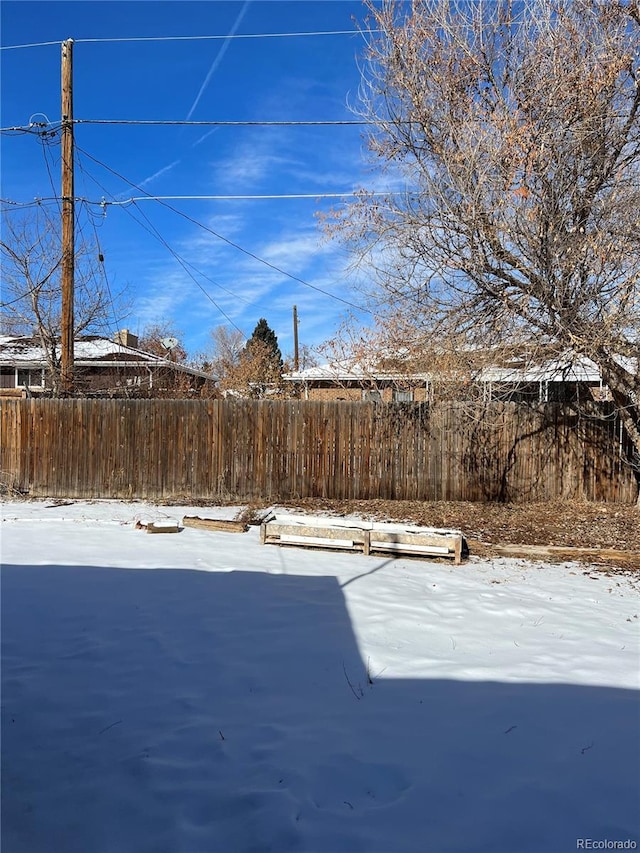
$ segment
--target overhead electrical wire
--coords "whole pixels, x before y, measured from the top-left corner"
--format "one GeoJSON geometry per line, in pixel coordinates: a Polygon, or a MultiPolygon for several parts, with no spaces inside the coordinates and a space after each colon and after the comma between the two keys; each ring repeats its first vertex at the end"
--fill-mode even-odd
{"type": "Polygon", "coordinates": [[[136,207],[147,222],[152,230],[151,232],[165,247],[169,251],[182,267],[187,274],[206,297],[234,328],[246,337],[245,332],[237,326],[237,325],[231,318],[211,296],[195,277],[188,269],[188,264],[167,242],[142,210],[136,207]]]}
{"type": "MultiPolygon", "coordinates": [[[[376,124],[378,123],[370,120],[274,120],[270,121],[258,120],[182,120],[160,119],[92,119],[74,118],[72,124],[156,126],[199,126],[234,127],[277,127],[300,126],[306,127],[325,126],[362,126],[376,124]]],[[[405,124],[410,122],[397,122],[405,124]]]]}
{"type": "Polygon", "coordinates": [[[0,204],[7,206],[7,211],[12,210],[20,210],[54,204],[58,205],[61,198],[60,196],[42,198],[36,197],[32,201],[24,202],[18,202],[8,199],[0,199],[0,204]]]}
{"type": "MultiPolygon", "coordinates": [[[[178,200],[191,198],[188,196],[154,196],[130,181],[76,145],[75,148],[97,164],[146,195],[123,201],[102,201],[98,203],[83,199],[75,199],[80,205],[84,204],[88,213],[90,204],[117,205],[126,208],[143,200],[154,200],[242,253],[284,276],[359,311],[365,310],[354,304],[284,270],[227,238],[180,210],[166,203],[166,199],[178,200]]],[[[346,120],[328,121],[197,121],[74,119],[73,124],[169,125],[220,126],[361,126],[372,122],[346,120]]],[[[203,36],[106,38],[84,39],[74,39],[74,43],[219,40],[345,35],[363,35],[361,30],[337,30],[308,32],[243,34],[203,36]]],[[[26,126],[1,128],[0,133],[11,134],[29,133],[39,135],[42,144],[45,164],[54,194],[52,199],[36,199],[30,203],[4,202],[12,207],[23,209],[41,204],[45,201],[59,204],[60,198],[56,193],[47,152],[47,136],[57,135],[60,122],[55,127],[47,118],[46,122],[31,122],[26,126]]],[[[238,196],[210,196],[209,198],[241,200],[287,198],[340,198],[356,194],[350,193],[323,193],[238,196]]],[[[148,223],[154,235],[174,256],[207,297],[235,328],[242,332],[209,295],[186,267],[188,263],[173,250],[142,211],[138,208],[140,214],[148,223]]],[[[0,46],[4,50],[44,46],[63,43],[53,41],[20,45],[0,46]]],[[[109,288],[109,296],[115,317],[115,308],[109,288]]],[[[82,228],[76,211],[77,226],[81,232],[82,228]]],[[[207,198],[206,196],[192,196],[192,198],[207,198]]]]}
{"type": "MultiPolygon", "coordinates": [[[[284,276],[347,306],[364,313],[372,313],[367,309],[363,308],[324,289],[286,271],[238,244],[206,225],[173,206],[158,198],[159,204],[212,235],[251,258],[284,276]]],[[[152,197],[151,193],[146,193],[143,188],[130,181],[121,174],[76,145],[76,150],[80,150],[82,154],[130,186],[147,196],[152,197]]]]}
{"type": "Polygon", "coordinates": [[[377,29],[370,30],[344,30],[300,32],[270,33],[240,34],[214,35],[182,36],[131,37],[80,39],[74,39],[75,43],[135,42],[180,41],[211,40],[227,40],[300,37],[373,34],[381,31],[377,29]]]}
{"type": "MultiPolygon", "coordinates": [[[[53,153],[51,156],[51,163],[47,154],[53,146],[54,140],[41,133],[39,140],[41,145],[44,161],[50,184],[53,193],[53,197],[57,197],[58,190],[53,178],[52,172],[52,168],[56,165],[53,158],[53,153]]],[[[58,208],[61,213],[61,197],[58,200],[58,208]]]]}
{"type": "MultiPolygon", "coordinates": [[[[190,200],[240,201],[273,200],[335,199],[346,198],[358,195],[361,190],[350,190],[346,191],[326,193],[322,192],[307,193],[257,194],[197,194],[132,196],[128,198],[107,200],[106,198],[95,200],[80,196],[74,196],[74,202],[101,207],[125,207],[141,201],[190,200]]],[[[5,199],[0,199],[0,203],[20,207],[47,202],[58,202],[62,200],[62,196],[57,196],[38,198],[28,202],[21,202],[5,199]]],[[[389,190],[366,192],[369,197],[385,197],[403,194],[407,191],[389,190]]]]}
{"type": "MultiPolygon", "coordinates": [[[[312,37],[346,35],[353,35],[374,34],[382,31],[378,29],[365,29],[361,30],[346,30],[276,33],[233,34],[219,35],[173,36],[139,37],[111,37],[79,39],[73,39],[74,44],[141,42],[193,41],[244,39],[251,39],[299,37],[312,37]]],[[[0,46],[0,50],[9,50],[56,45],[61,45],[63,40],[15,45],[0,46]]]]}
{"type": "MultiPolygon", "coordinates": [[[[212,284],[236,299],[240,299],[250,304],[247,300],[224,287],[186,260],[173,249],[141,209],[140,214],[148,224],[147,226],[135,216],[128,207],[123,208],[136,223],[161,243],[180,264],[188,275],[205,296],[231,325],[245,337],[245,332],[237,326],[228,315],[195,278],[187,267],[189,267],[212,284]]],[[[96,178],[88,173],[79,160],[80,168],[83,174],[91,180],[105,192],[109,193],[96,178]]]]}
{"type": "MultiPolygon", "coordinates": [[[[190,200],[291,200],[337,198],[345,198],[358,195],[359,190],[350,190],[345,192],[315,193],[251,194],[225,194],[191,195],[187,194],[181,195],[156,195],[134,196],[120,201],[88,202],[94,204],[103,204],[111,206],[125,205],[141,201],[190,200]]],[[[398,195],[399,191],[377,192],[367,193],[372,196],[381,196],[398,195]]]]}
{"type": "MultiPolygon", "coordinates": [[[[106,301],[108,302],[115,328],[119,327],[121,323],[121,318],[119,319],[117,314],[115,302],[104,264],[104,256],[95,225],[91,217],[87,216],[93,229],[98,263],[99,277],[102,281],[106,292],[106,301]]],[[[88,249],[89,243],[86,237],[83,224],[80,218],[80,209],[84,205],[76,205],[74,212],[74,216],[76,232],[80,237],[82,245],[88,249]]],[[[95,270],[95,265],[90,269],[95,270]]]]}
{"type": "Polygon", "coordinates": [[[5,134],[13,134],[18,135],[27,133],[29,134],[41,136],[43,132],[42,127],[44,125],[27,124],[29,125],[15,126],[0,128],[0,133],[5,134]]]}
{"type": "Polygon", "coordinates": [[[13,50],[25,48],[29,48],[45,46],[57,45],[61,45],[63,41],[51,41],[47,42],[35,43],[12,45],[4,45],[0,46],[0,51],[5,50],[13,50]]]}
{"type": "MultiPolygon", "coordinates": [[[[157,119],[110,119],[74,118],[71,123],[76,124],[96,125],[145,126],[152,127],[156,126],[235,127],[375,127],[380,126],[380,121],[368,119],[341,120],[199,120],[157,119]]],[[[60,131],[61,121],[44,123],[34,123],[0,128],[0,134],[12,135],[29,134],[43,136],[55,136],[60,131]]],[[[393,122],[395,126],[421,125],[419,121],[410,119],[404,120],[397,119],[393,122]]],[[[597,129],[583,130],[581,136],[585,139],[591,136],[598,136],[602,133],[597,129]]],[[[624,119],[628,117],[626,113],[613,113],[610,117],[624,119]]]]}

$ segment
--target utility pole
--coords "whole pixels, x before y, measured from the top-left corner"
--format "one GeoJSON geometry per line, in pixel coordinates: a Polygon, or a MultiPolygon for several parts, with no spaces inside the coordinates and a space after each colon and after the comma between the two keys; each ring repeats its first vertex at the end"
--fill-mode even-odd
{"type": "Polygon", "coordinates": [[[299,371],[299,357],[298,334],[298,327],[297,306],[293,304],[293,321],[294,343],[294,371],[299,371]]]}
{"type": "Polygon", "coordinates": [[[74,278],[75,256],[74,231],[74,177],[73,78],[72,57],[73,39],[68,39],[62,43],[61,70],[61,183],[62,205],[61,240],[61,393],[66,396],[72,395],[74,384],[74,278]]]}

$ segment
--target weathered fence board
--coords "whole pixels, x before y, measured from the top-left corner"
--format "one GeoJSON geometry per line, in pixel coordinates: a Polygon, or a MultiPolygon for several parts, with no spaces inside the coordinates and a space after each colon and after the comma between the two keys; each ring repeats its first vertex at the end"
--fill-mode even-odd
{"type": "Polygon", "coordinates": [[[553,404],[535,407],[512,403],[495,403],[475,408],[462,404],[391,404],[290,401],[87,400],[8,399],[1,402],[0,433],[0,480],[5,486],[36,496],[94,498],[283,500],[315,496],[342,499],[491,500],[526,501],[571,498],[630,503],[636,500],[637,484],[625,460],[630,452],[610,405],[594,403],[586,412],[553,404]]]}

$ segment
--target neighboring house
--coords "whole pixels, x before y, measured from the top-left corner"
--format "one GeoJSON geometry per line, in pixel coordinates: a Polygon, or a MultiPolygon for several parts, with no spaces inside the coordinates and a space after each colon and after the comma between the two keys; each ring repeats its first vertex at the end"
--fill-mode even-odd
{"type": "Polygon", "coordinates": [[[429,376],[425,374],[402,374],[398,372],[380,369],[356,359],[344,359],[283,375],[283,381],[297,392],[301,398],[311,400],[343,401],[406,402],[416,401],[423,402],[429,399],[429,376]]]}
{"type": "Polygon", "coordinates": [[[611,398],[610,392],[604,384],[599,370],[595,363],[585,357],[579,357],[569,353],[565,353],[560,356],[534,363],[522,358],[515,358],[505,365],[494,365],[486,367],[480,371],[475,381],[482,385],[484,400],[505,400],[539,402],[575,402],[584,399],[606,400],[611,398]]]}
{"type": "MultiPolygon", "coordinates": [[[[486,366],[478,370],[473,377],[456,380],[454,393],[457,398],[479,398],[486,402],[493,401],[567,402],[579,400],[585,397],[593,399],[608,399],[610,395],[603,383],[598,367],[589,359],[566,354],[535,363],[521,355],[495,365],[486,366]]],[[[448,379],[435,374],[402,372],[375,368],[360,361],[346,359],[283,375],[284,381],[295,389],[300,398],[311,400],[343,400],[347,401],[368,400],[382,402],[424,402],[434,399],[434,387],[446,388],[448,379]]],[[[636,370],[635,360],[621,359],[627,369],[636,370]]]]}
{"type": "MultiPolygon", "coordinates": [[[[215,381],[209,374],[138,349],[138,337],[123,329],[111,340],[96,336],[82,337],[74,342],[74,384],[77,391],[88,396],[143,397],[167,396],[177,392],[181,396],[198,395],[215,389],[215,381]]],[[[0,394],[26,396],[46,395],[51,392],[52,384],[43,348],[37,338],[0,335],[0,394]]]]}

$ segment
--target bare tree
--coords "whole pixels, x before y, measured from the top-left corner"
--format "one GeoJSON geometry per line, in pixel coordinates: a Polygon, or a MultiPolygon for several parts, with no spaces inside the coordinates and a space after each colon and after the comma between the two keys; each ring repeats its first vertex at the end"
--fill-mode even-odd
{"type": "MultiPolygon", "coordinates": [[[[309,344],[300,344],[298,356],[299,369],[303,370],[318,366],[319,362],[318,353],[309,344]]],[[[290,371],[293,371],[294,356],[290,354],[287,359],[288,367],[286,368],[290,371]]]]}
{"type": "Polygon", "coordinates": [[[217,377],[222,380],[239,365],[240,356],[246,342],[243,333],[237,329],[231,329],[227,326],[221,325],[214,328],[211,332],[211,354],[207,356],[207,362],[211,367],[212,373],[217,377]]]}
{"type": "Polygon", "coordinates": [[[138,341],[139,348],[145,351],[177,363],[185,363],[187,359],[187,352],[182,343],[183,333],[174,327],[171,321],[164,320],[146,325],[140,335],[138,341]],[[177,342],[172,346],[173,341],[177,342]]]}
{"type": "Polygon", "coordinates": [[[362,79],[362,114],[374,124],[368,142],[375,160],[403,181],[404,191],[381,198],[364,192],[352,207],[336,214],[331,227],[376,268],[377,315],[427,351],[445,340],[464,353],[504,344],[554,348],[593,359],[610,391],[636,451],[640,455],[640,101],[640,9],[637,0],[502,0],[405,2],[386,0],[369,3],[368,40],[362,79]]]}
{"type": "Polygon", "coordinates": [[[352,315],[346,318],[333,336],[325,341],[319,349],[328,360],[329,373],[334,373],[334,381],[340,384],[359,382],[361,389],[382,392],[385,387],[398,391],[424,388],[424,399],[434,402],[441,400],[469,401],[474,402],[477,395],[482,396],[482,389],[473,384],[489,358],[495,358],[495,352],[482,353],[456,346],[456,339],[450,334],[445,338],[441,333],[436,341],[431,341],[427,335],[416,328],[414,315],[409,317],[380,310],[372,325],[361,326],[352,315]]]}
{"type": "Polygon", "coordinates": [[[244,397],[257,399],[269,396],[283,396],[284,386],[282,381],[283,363],[276,337],[264,319],[260,319],[252,335],[247,341],[239,330],[231,330],[225,326],[218,326],[212,332],[213,352],[211,357],[207,362],[218,381],[218,386],[221,391],[244,397]]]}
{"type": "MultiPolygon", "coordinates": [[[[60,377],[61,289],[60,275],[62,255],[58,225],[43,206],[27,214],[7,213],[4,217],[0,243],[2,284],[2,301],[0,305],[0,322],[4,333],[32,336],[39,341],[44,352],[54,392],[58,389],[60,377]]],[[[104,260],[96,247],[80,242],[76,253],[75,290],[75,338],[91,333],[104,333],[120,321],[116,313],[123,310],[121,294],[115,304],[102,265],[104,260]]]]}

